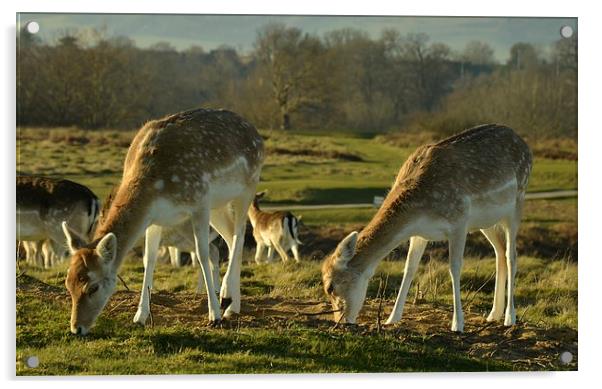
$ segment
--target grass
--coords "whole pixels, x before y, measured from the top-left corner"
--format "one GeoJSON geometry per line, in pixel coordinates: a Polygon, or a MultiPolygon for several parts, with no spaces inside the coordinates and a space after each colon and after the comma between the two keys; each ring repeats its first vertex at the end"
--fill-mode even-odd
{"type": "MultiPolygon", "coordinates": [[[[136,309],[143,273],[142,261],[132,255],[119,272],[132,292],[120,285],[90,336],[82,339],[68,335],[70,301],[63,286],[67,264],[45,270],[20,264],[17,282],[17,375],[329,372],[540,370],[577,369],[577,360],[567,366],[558,363],[558,353],[568,350],[577,356],[577,199],[526,201],[519,243],[520,258],[516,294],[518,325],[509,329],[500,324],[488,325],[484,320],[492,305],[494,261],[489,244],[477,234],[468,241],[484,259],[467,258],[462,275],[462,296],[467,320],[465,336],[450,333],[452,294],[443,245],[430,244],[414,281],[401,324],[384,328],[376,324],[391,311],[403,274],[402,250],[380,264],[368,287],[368,296],[357,327],[334,327],[329,315],[304,315],[330,309],[320,283],[320,263],[307,258],[322,258],[349,230],[361,228],[374,214],[374,208],[303,210],[302,254],[308,257],[300,264],[243,264],[242,274],[243,315],[219,328],[206,328],[206,295],[196,293],[198,270],[190,267],[176,268],[160,263],[156,269],[153,296],[153,326],[139,327],[131,322],[136,309]],[[34,370],[26,367],[23,360],[33,354],[39,357],[40,366],[34,370]]],[[[268,155],[259,189],[269,189],[268,201],[273,204],[363,203],[386,192],[404,159],[430,134],[389,142],[385,136],[269,132],[264,130],[268,155]]],[[[120,178],[124,156],[134,132],[86,131],[67,129],[19,129],[17,145],[17,172],[62,177],[86,184],[102,199],[120,178]]],[[[529,191],[577,189],[577,162],[571,144],[563,142],[561,152],[551,152],[543,145],[537,149],[529,191]]],[[[253,258],[253,252],[246,249],[245,258],[253,258]]]]}
{"type": "MultiPolygon", "coordinates": [[[[278,204],[371,203],[374,196],[386,193],[393,181],[401,165],[417,145],[394,146],[376,138],[333,136],[317,136],[295,133],[289,134],[276,131],[263,131],[268,152],[259,189],[270,189],[270,202],[278,204]],[[351,161],[350,156],[360,161],[351,161]]],[[[89,132],[71,129],[40,129],[22,128],[18,130],[17,155],[17,171],[21,173],[66,177],[87,185],[102,198],[108,194],[112,186],[119,181],[129,140],[133,137],[134,132],[99,131],[89,132]]],[[[536,158],[528,191],[538,191],[577,188],[577,160],[536,158]]]]}
{"type": "MultiPolygon", "coordinates": [[[[66,264],[47,270],[25,267],[26,274],[17,293],[17,374],[147,374],[319,372],[434,371],[522,370],[528,368],[503,356],[489,359],[477,358],[461,351],[466,348],[477,353],[490,336],[506,336],[503,326],[468,341],[460,338],[448,331],[452,300],[446,263],[427,261],[421,266],[410,294],[407,311],[410,316],[398,326],[374,333],[374,317],[367,313],[360,317],[360,329],[333,329],[328,316],[316,321],[285,319],[281,316],[294,310],[306,310],[314,305],[326,310],[319,274],[319,263],[244,265],[242,274],[243,316],[259,316],[231,323],[229,328],[213,329],[205,326],[206,298],[194,292],[198,271],[189,267],[175,269],[166,264],[159,264],[156,271],[153,309],[157,324],[143,328],[131,323],[136,307],[142,276],[140,259],[129,259],[120,272],[133,292],[129,292],[119,283],[116,295],[100,318],[91,336],[82,339],[68,335],[68,326],[70,303],[63,286],[66,264]],[[21,361],[29,355],[37,355],[41,363],[38,369],[28,369],[21,361]],[[436,320],[413,315],[416,310],[440,313],[436,320]],[[42,291],[28,284],[28,275],[44,282],[42,291]],[[178,315],[167,323],[160,323],[182,311],[182,307],[189,309],[189,316],[178,315]],[[415,306],[410,302],[420,289],[421,300],[415,306]],[[261,308],[255,306],[263,301],[270,301],[261,308]],[[438,341],[429,340],[436,334],[438,341]]],[[[576,339],[577,317],[577,301],[576,264],[564,261],[547,262],[541,259],[522,257],[519,262],[516,297],[520,332],[509,337],[515,341],[531,339],[549,347],[555,342],[566,348],[576,339]],[[543,331],[562,331],[558,338],[548,338],[543,331]]],[[[493,281],[490,277],[494,267],[494,259],[466,259],[462,279],[465,311],[468,318],[467,333],[478,330],[491,306],[493,281]]],[[[366,308],[373,315],[378,299],[380,279],[388,278],[387,287],[384,291],[385,314],[391,310],[402,275],[402,263],[384,261],[369,284],[366,308]]],[[[556,364],[547,368],[567,368],[556,364]]]]}

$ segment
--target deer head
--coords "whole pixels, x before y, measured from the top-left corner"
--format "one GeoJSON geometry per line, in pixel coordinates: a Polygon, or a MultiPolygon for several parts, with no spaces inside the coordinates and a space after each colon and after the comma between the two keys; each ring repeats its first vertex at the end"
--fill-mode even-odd
{"type": "Polygon", "coordinates": [[[70,264],[65,282],[66,287],[72,299],[72,305],[70,325],[71,333],[79,335],[86,335],[113,293],[117,276],[114,264],[116,255],[117,239],[113,233],[107,234],[96,243],[87,246],[84,240],[68,227],[66,222],[62,222],[62,227],[67,240],[71,256],[70,264]]]}
{"type": "Polygon", "coordinates": [[[354,256],[358,237],[358,232],[353,232],[341,241],[333,253],[324,263],[322,270],[323,283],[325,292],[329,298],[333,308],[335,321],[339,322],[354,323],[364,302],[367,290],[369,278],[361,270],[356,271],[348,265],[354,256]]]}

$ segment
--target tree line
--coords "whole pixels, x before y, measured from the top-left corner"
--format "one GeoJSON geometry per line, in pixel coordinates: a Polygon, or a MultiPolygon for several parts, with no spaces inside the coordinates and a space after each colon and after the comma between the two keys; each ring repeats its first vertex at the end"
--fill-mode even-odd
{"type": "Polygon", "coordinates": [[[43,42],[22,30],[18,37],[17,76],[17,121],[19,126],[76,126],[84,128],[134,128],[152,118],[194,107],[220,107],[239,112],[260,128],[381,131],[393,129],[452,131],[474,122],[495,121],[518,126],[522,131],[539,135],[572,136],[576,133],[577,38],[559,40],[546,59],[528,42],[513,45],[508,63],[498,64],[488,43],[477,41],[469,42],[461,52],[455,52],[447,45],[431,41],[426,34],[401,34],[395,30],[383,30],[378,39],[356,29],[335,30],[321,36],[305,33],[299,29],[272,23],[258,30],[252,53],[242,54],[227,45],[208,51],[197,45],[180,52],[164,41],[147,48],[139,48],[127,37],[108,37],[102,31],[86,35],[75,33],[65,34],[54,44],[43,42]]]}

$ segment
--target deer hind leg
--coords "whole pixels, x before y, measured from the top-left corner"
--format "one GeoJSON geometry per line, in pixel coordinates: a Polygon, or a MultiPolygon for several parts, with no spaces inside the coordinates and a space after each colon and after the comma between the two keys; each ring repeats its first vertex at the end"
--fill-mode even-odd
{"type": "Polygon", "coordinates": [[[212,272],[212,268],[209,257],[210,253],[209,245],[210,233],[210,213],[208,208],[192,215],[193,221],[193,229],[195,245],[195,253],[199,261],[205,283],[208,300],[208,318],[211,324],[221,322],[221,314],[212,272]]]}
{"type": "Polygon", "coordinates": [[[161,227],[154,225],[147,227],[145,234],[145,240],[143,257],[144,269],[144,275],[140,299],[137,311],[132,322],[139,324],[144,325],[150,313],[150,294],[153,287],[153,275],[156,263],[161,237],[161,227]]]}
{"type": "Polygon", "coordinates": [[[392,324],[398,322],[402,317],[404,305],[414,276],[419,264],[421,258],[427,245],[428,241],[419,237],[411,237],[410,243],[405,265],[404,276],[401,285],[393,310],[390,315],[385,324],[392,324]]]}
{"type": "Polygon", "coordinates": [[[254,187],[250,195],[244,195],[232,201],[231,203],[233,215],[234,234],[232,240],[232,246],[229,255],[229,260],[228,267],[225,274],[220,293],[222,308],[225,308],[224,317],[227,318],[240,313],[241,300],[240,289],[240,275],[242,263],[242,256],[248,209],[254,197],[255,192],[254,187]]]}
{"type": "Polygon", "coordinates": [[[505,224],[506,246],[506,262],[508,274],[507,285],[508,291],[506,308],[505,313],[504,325],[509,326],[516,324],[516,313],[514,304],[515,284],[517,269],[517,258],[516,241],[522,210],[522,200],[517,200],[517,207],[513,216],[507,220],[505,224]]]}
{"type": "Polygon", "coordinates": [[[262,242],[258,241],[257,240],[255,256],[254,261],[255,259],[256,264],[260,264],[261,263],[261,259],[263,256],[265,250],[265,246],[262,242]]]}
{"type": "Polygon", "coordinates": [[[276,251],[277,251],[281,258],[283,262],[287,262],[289,261],[289,257],[285,249],[284,249],[279,241],[272,241],[272,245],[276,251]]]}
{"type": "MultiPolygon", "coordinates": [[[[220,278],[219,267],[219,250],[214,244],[210,243],[209,246],[209,252],[210,266],[213,279],[213,284],[216,296],[219,293],[220,278]]],[[[199,277],[197,287],[197,292],[202,293],[206,288],[203,274],[202,269],[199,269],[199,277]]],[[[198,259],[195,253],[191,251],[190,255],[192,264],[197,264],[198,259]]]]}
{"type": "Polygon", "coordinates": [[[450,274],[452,283],[453,295],[454,300],[453,305],[454,310],[452,322],[451,330],[457,332],[463,332],[464,328],[464,318],[462,308],[461,298],[460,279],[463,262],[463,258],[466,240],[466,230],[460,231],[451,236],[449,240],[449,258],[450,274]]]}
{"type": "Polygon", "coordinates": [[[496,271],[495,288],[492,309],[486,320],[490,322],[500,320],[504,313],[504,303],[507,275],[507,269],[503,231],[498,224],[490,228],[480,230],[482,232],[494,248],[496,257],[496,271]]]}

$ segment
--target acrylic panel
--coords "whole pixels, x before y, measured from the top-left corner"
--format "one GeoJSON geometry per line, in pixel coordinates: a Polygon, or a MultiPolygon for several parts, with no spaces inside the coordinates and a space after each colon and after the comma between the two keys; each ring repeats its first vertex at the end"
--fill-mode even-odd
{"type": "Polygon", "coordinates": [[[16,375],[90,375],[516,371],[577,370],[577,40],[577,18],[247,15],[194,15],[18,13],[17,18],[16,375]]]}

